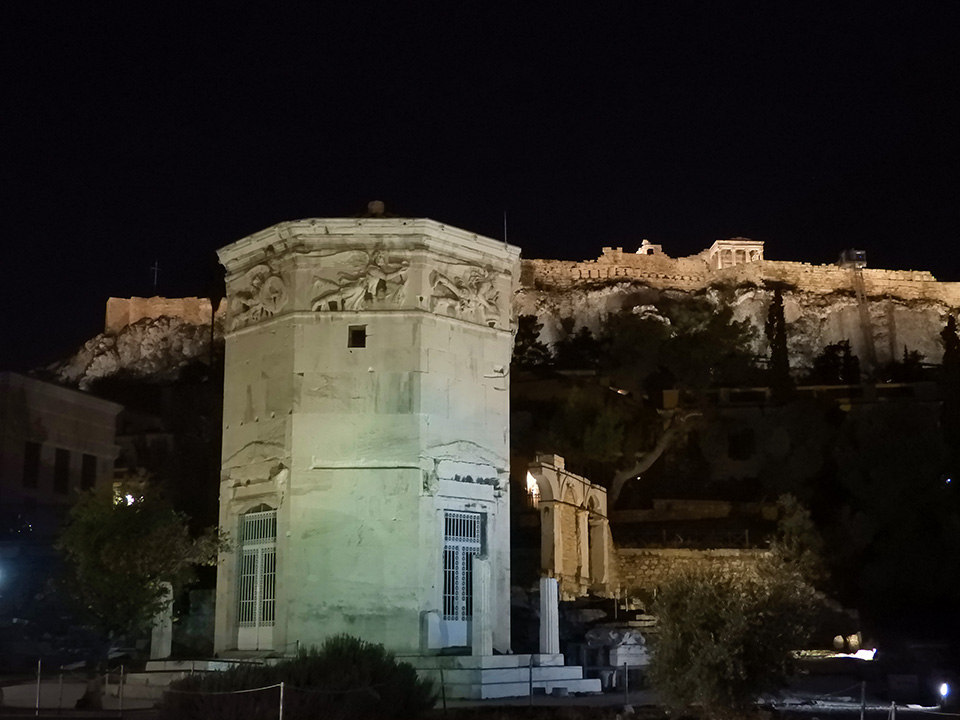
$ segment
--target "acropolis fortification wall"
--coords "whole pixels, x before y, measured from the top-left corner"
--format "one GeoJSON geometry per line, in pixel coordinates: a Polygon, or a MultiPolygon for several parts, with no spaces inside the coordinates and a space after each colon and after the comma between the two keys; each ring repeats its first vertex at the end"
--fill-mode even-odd
{"type": "MultiPolygon", "coordinates": [[[[211,318],[211,302],[209,298],[188,297],[182,298],[170,298],[154,296],[149,298],[138,297],[124,298],[111,297],[107,300],[104,331],[109,334],[115,334],[124,328],[145,318],[154,319],[161,317],[178,318],[189,324],[202,325],[209,325],[211,318]]],[[[225,307],[222,302],[216,314],[222,318],[225,307]]]]}
{"type": "MultiPolygon", "coordinates": [[[[522,286],[529,289],[558,290],[615,282],[640,282],[658,289],[688,291],[702,290],[711,285],[728,284],[737,286],[753,284],[757,286],[783,284],[798,291],[818,294],[853,293],[853,270],[833,264],[817,265],[801,262],[760,260],[712,270],[703,254],[675,259],[663,253],[648,255],[625,252],[620,248],[605,248],[597,260],[571,261],[530,259],[522,261],[522,286]]],[[[867,297],[939,302],[953,308],[960,307],[960,282],[939,282],[929,271],[905,271],[865,268],[861,270],[867,297]]]]}
{"type": "MultiPolygon", "coordinates": [[[[694,292],[718,285],[769,287],[778,283],[797,292],[819,295],[854,293],[853,269],[834,264],[816,265],[804,262],[759,260],[738,263],[728,267],[714,268],[709,265],[709,250],[693,256],[673,258],[656,248],[655,254],[640,254],[617,248],[603,248],[602,255],[594,260],[572,261],[544,259],[522,259],[521,290],[561,291],[590,288],[622,282],[641,283],[656,289],[694,292]]],[[[960,282],[939,282],[929,271],[863,268],[861,272],[866,296],[873,299],[934,302],[950,308],[960,308],[960,282]]],[[[105,332],[112,335],[144,318],[173,317],[191,324],[210,324],[210,300],[206,298],[133,297],[108,299],[106,309],[105,332]]],[[[216,313],[221,318],[225,308],[222,302],[216,313]]]]}

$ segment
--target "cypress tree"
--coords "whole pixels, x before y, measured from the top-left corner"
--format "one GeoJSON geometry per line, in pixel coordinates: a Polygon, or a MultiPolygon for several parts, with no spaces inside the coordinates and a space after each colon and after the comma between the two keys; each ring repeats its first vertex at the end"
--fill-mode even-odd
{"type": "Polygon", "coordinates": [[[778,286],[769,307],[765,327],[765,333],[770,345],[769,381],[775,402],[783,402],[788,398],[793,386],[790,371],[782,290],[778,286]]]}

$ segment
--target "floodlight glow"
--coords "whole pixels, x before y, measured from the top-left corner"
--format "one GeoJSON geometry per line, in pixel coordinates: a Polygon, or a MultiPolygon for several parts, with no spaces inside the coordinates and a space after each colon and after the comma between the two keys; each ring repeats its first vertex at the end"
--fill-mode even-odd
{"type": "Polygon", "coordinates": [[[125,494],[125,499],[128,506],[133,504],[135,501],[134,495],[128,494],[126,496],[125,494]]]}
{"type": "Polygon", "coordinates": [[[532,501],[533,505],[537,505],[540,497],[540,489],[536,479],[529,471],[526,477],[526,489],[532,501]]]}
{"type": "Polygon", "coordinates": [[[948,683],[944,682],[939,686],[939,691],[941,698],[945,698],[948,696],[950,689],[948,683]]]}

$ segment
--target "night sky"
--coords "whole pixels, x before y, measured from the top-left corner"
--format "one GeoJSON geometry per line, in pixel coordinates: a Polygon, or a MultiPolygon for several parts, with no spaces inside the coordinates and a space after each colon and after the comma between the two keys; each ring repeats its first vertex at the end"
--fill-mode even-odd
{"type": "Polygon", "coordinates": [[[450,14],[420,14],[411,3],[334,15],[326,2],[283,15],[272,7],[246,12],[237,4],[200,4],[182,13],[165,4],[5,3],[0,10],[3,104],[0,167],[3,242],[0,368],[23,370],[67,356],[101,329],[107,296],[155,295],[151,265],[160,263],[156,295],[205,295],[216,282],[215,249],[281,220],[357,214],[373,199],[382,199],[390,213],[429,217],[500,239],[506,210],[509,238],[528,257],[595,258],[606,244],[633,249],[646,237],[676,257],[700,251],[718,238],[741,235],[765,241],[767,258],[833,263],[843,247],[865,248],[871,267],[932,270],[939,279],[960,281],[960,175],[960,3],[632,3],[566,12],[557,3],[522,11],[508,5],[474,4],[476,15],[453,3],[450,14]]]}

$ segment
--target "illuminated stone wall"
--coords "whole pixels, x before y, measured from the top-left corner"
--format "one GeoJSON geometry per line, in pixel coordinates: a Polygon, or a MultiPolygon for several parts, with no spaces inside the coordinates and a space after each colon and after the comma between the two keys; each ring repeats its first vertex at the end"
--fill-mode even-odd
{"type": "MultiPolygon", "coordinates": [[[[106,305],[105,333],[117,333],[125,327],[145,318],[154,319],[161,317],[179,318],[190,324],[209,325],[211,318],[211,304],[209,298],[188,297],[184,298],[169,298],[156,296],[149,298],[136,297],[126,298],[109,298],[106,305]]],[[[222,303],[218,310],[218,315],[222,315],[226,308],[222,303]]]]}
{"type": "MultiPolygon", "coordinates": [[[[713,284],[744,284],[785,283],[798,291],[824,294],[853,292],[851,270],[833,264],[817,265],[799,262],[760,260],[723,268],[711,268],[704,254],[674,259],[663,253],[648,255],[625,252],[620,248],[605,248],[597,260],[571,261],[528,259],[522,262],[522,281],[525,289],[560,289],[587,286],[596,282],[639,281],[656,288],[689,291],[702,290],[713,284]]],[[[889,297],[901,300],[926,300],[943,303],[951,307],[960,307],[960,283],[939,281],[928,271],[904,271],[867,268],[862,271],[867,297],[889,297]]]]}
{"type": "Polygon", "coordinates": [[[306,647],[340,632],[356,635],[402,653],[428,652],[457,642],[442,617],[445,512],[480,514],[484,549],[492,567],[494,648],[509,651],[509,369],[513,338],[512,299],[518,277],[518,248],[428,220],[378,219],[321,219],[282,223],[223,248],[219,255],[227,271],[224,422],[221,486],[221,526],[235,532],[243,513],[265,506],[277,511],[277,600],[275,625],[250,648],[237,623],[238,553],[225,554],[218,572],[216,651],[247,649],[287,651],[297,642],[306,647]]]}
{"type": "Polygon", "coordinates": [[[614,551],[607,515],[607,496],[604,488],[566,470],[564,459],[558,455],[541,454],[529,469],[528,481],[534,482],[541,523],[541,576],[557,578],[561,598],[572,599],[590,593],[596,595],[612,595],[615,589],[614,551]]]}
{"type": "Polygon", "coordinates": [[[650,593],[679,573],[708,570],[735,577],[756,576],[757,564],[770,553],[765,550],[741,549],[715,549],[705,550],[661,548],[618,548],[616,552],[618,568],[618,578],[621,589],[627,591],[643,590],[650,593]]]}

